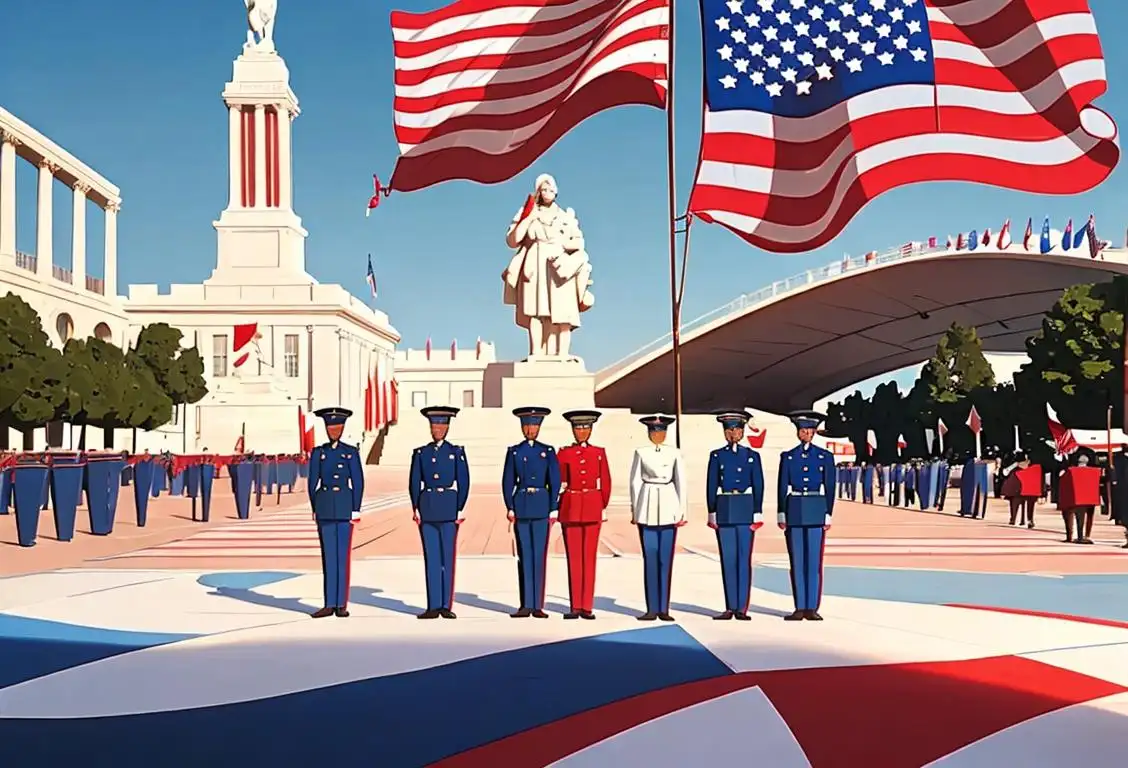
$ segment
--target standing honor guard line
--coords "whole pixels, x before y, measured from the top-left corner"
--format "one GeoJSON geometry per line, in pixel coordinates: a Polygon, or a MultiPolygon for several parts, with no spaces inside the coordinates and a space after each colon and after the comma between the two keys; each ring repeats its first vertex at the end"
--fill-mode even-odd
{"type": "Polygon", "coordinates": [[[419,527],[424,561],[427,606],[424,612],[418,615],[418,619],[456,618],[453,608],[458,527],[464,518],[464,509],[469,497],[470,481],[468,462],[464,448],[446,441],[452,419],[458,415],[460,409],[447,406],[434,406],[421,409],[421,413],[430,422],[431,442],[414,450],[409,473],[409,493],[414,521],[419,527]]]}
{"type": "Polygon", "coordinates": [[[638,527],[643,561],[646,612],[637,618],[641,621],[673,621],[670,610],[673,559],[676,551],[677,528],[686,525],[688,506],[683,459],[678,448],[664,445],[669,425],[675,422],[673,417],[657,414],[638,420],[647,428],[650,445],[635,449],[630,476],[632,523],[638,527]]]}
{"type": "Polygon", "coordinates": [[[821,601],[826,532],[830,529],[836,486],[836,470],[833,455],[812,442],[819,425],[826,417],[814,411],[796,411],[789,415],[796,427],[800,445],[780,455],[777,517],[780,528],[784,531],[790,565],[791,583],[795,609],[785,620],[823,620],[818,611],[821,601]]]}
{"type": "Polygon", "coordinates": [[[589,445],[593,427],[601,415],[597,410],[578,410],[565,413],[561,416],[571,424],[575,443],[560,450],[558,454],[561,476],[562,493],[559,509],[559,517],[566,554],[569,583],[570,609],[564,619],[594,619],[593,607],[597,557],[602,523],[607,521],[606,509],[611,499],[612,479],[605,449],[589,445]]]}
{"type": "Polygon", "coordinates": [[[345,408],[322,408],[313,413],[324,422],[328,441],[311,451],[307,485],[313,517],[317,524],[324,580],[324,603],[322,608],[312,614],[313,618],[324,618],[330,616],[349,617],[348,602],[354,525],[359,519],[364,493],[364,474],[357,447],[340,441],[346,421],[353,413],[345,408]]]}
{"type": "Polygon", "coordinates": [[[707,472],[706,490],[709,527],[716,530],[726,610],[714,617],[718,620],[750,620],[752,576],[752,556],[755,531],[762,527],[764,484],[763,467],[757,452],[743,444],[746,424],[752,417],[743,410],[720,412],[716,418],[723,427],[727,446],[711,451],[707,472]]]}
{"type": "Polygon", "coordinates": [[[548,549],[550,526],[558,517],[561,478],[559,462],[554,448],[537,440],[544,418],[552,412],[548,408],[529,406],[514,409],[513,414],[519,418],[524,440],[508,449],[503,470],[502,487],[503,500],[514,531],[517,555],[520,605],[512,618],[549,618],[544,611],[548,549]]]}

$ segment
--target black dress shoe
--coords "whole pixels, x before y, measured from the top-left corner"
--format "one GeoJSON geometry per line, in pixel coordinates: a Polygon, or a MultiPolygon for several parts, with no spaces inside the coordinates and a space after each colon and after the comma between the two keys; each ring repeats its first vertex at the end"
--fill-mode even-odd
{"type": "Polygon", "coordinates": [[[335,613],[336,617],[345,618],[349,617],[350,613],[347,609],[343,608],[336,608],[335,613]]]}
{"type": "Polygon", "coordinates": [[[674,617],[668,613],[659,613],[658,616],[659,620],[667,622],[671,622],[675,621],[674,617]]]}
{"type": "Polygon", "coordinates": [[[335,615],[335,609],[331,607],[325,607],[311,614],[311,618],[317,619],[329,617],[335,615]]]}
{"type": "Polygon", "coordinates": [[[511,618],[524,618],[532,616],[532,611],[529,609],[523,607],[514,612],[515,613],[510,614],[511,618]]]}
{"type": "Polygon", "coordinates": [[[440,611],[436,609],[428,609],[416,617],[419,619],[429,620],[434,619],[438,619],[441,615],[440,611]]]}
{"type": "Polygon", "coordinates": [[[580,614],[581,618],[588,620],[593,620],[597,617],[593,613],[589,611],[585,611],[580,614]]]}
{"type": "Polygon", "coordinates": [[[581,615],[579,612],[568,612],[563,615],[563,619],[570,620],[579,619],[581,615]]]}
{"type": "Polygon", "coordinates": [[[813,621],[823,621],[823,617],[815,610],[809,610],[806,612],[805,619],[813,621]]]}
{"type": "Polygon", "coordinates": [[[801,610],[797,610],[783,617],[785,621],[800,621],[806,618],[806,612],[801,610]]]}
{"type": "Polygon", "coordinates": [[[550,617],[545,611],[541,610],[535,610],[530,613],[534,618],[541,619],[546,619],[550,617]]]}
{"type": "Polygon", "coordinates": [[[750,621],[751,617],[747,613],[741,612],[737,612],[733,615],[735,619],[741,621],[750,621]]]}
{"type": "Polygon", "coordinates": [[[657,613],[648,612],[636,617],[638,621],[655,621],[658,617],[657,613]]]}
{"type": "Polygon", "coordinates": [[[730,620],[734,618],[734,612],[729,610],[725,611],[712,617],[715,620],[730,620]]]}
{"type": "Polygon", "coordinates": [[[457,615],[453,611],[449,609],[441,609],[440,612],[440,616],[445,619],[456,619],[457,615]]]}

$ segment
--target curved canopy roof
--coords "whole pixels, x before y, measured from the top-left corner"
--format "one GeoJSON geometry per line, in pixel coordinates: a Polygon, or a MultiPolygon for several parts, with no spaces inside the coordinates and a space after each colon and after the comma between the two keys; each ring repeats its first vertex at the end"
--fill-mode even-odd
{"type": "MultiPolygon", "coordinates": [[[[988,352],[1025,352],[1024,341],[1040,327],[1042,316],[1071,284],[1106,280],[1111,273],[1128,274],[1128,251],[1106,249],[1103,259],[1091,260],[1086,249],[1066,255],[1011,250],[944,251],[892,258],[826,275],[822,282],[810,275],[791,290],[775,290],[760,301],[737,300],[728,313],[682,332],[683,411],[691,413],[738,405],[779,413],[806,406],[852,384],[928,360],[940,336],[953,323],[976,327],[988,352]]],[[[651,348],[597,373],[596,404],[602,407],[627,407],[637,410],[673,410],[672,356],[669,335],[651,348]]]]}

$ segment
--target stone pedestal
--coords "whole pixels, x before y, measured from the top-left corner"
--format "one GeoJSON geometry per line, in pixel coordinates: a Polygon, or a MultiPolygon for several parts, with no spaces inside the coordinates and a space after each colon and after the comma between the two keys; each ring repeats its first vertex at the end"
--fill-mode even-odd
{"type": "Polygon", "coordinates": [[[245,451],[259,453],[295,453],[300,451],[300,441],[296,416],[298,404],[269,376],[244,376],[224,379],[199,405],[197,431],[216,443],[201,447],[219,453],[230,452],[241,434],[245,434],[245,451]]]}
{"type": "Polygon", "coordinates": [[[548,407],[557,412],[573,409],[594,409],[595,397],[594,374],[588,372],[582,361],[569,361],[559,358],[546,357],[534,360],[512,363],[498,363],[487,367],[486,379],[492,378],[490,369],[496,366],[502,367],[500,382],[500,406],[506,408],[534,405],[548,407]]]}

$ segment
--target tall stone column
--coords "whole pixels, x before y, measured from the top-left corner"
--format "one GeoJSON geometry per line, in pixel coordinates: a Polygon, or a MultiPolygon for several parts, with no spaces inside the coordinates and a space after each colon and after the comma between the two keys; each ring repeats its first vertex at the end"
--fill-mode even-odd
{"type": "Polygon", "coordinates": [[[16,149],[20,142],[16,137],[0,130],[0,254],[14,255],[16,250],[16,149]]]}
{"type": "Polygon", "coordinates": [[[111,298],[117,298],[117,215],[120,210],[120,204],[111,202],[105,208],[104,266],[103,270],[104,280],[104,296],[111,298]]]}
{"type": "Polygon", "coordinates": [[[267,175],[266,170],[267,157],[266,148],[266,114],[265,105],[255,105],[254,114],[254,170],[255,208],[265,208],[267,203],[266,184],[267,175]]]}
{"type": "Polygon", "coordinates": [[[278,113],[279,175],[280,199],[277,206],[283,210],[292,210],[292,196],[292,123],[293,117],[288,109],[280,107],[278,113]]]}
{"type": "Polygon", "coordinates": [[[242,163],[241,120],[242,116],[241,107],[237,105],[228,106],[229,113],[229,208],[237,208],[242,206],[241,193],[242,163]]]}
{"type": "Polygon", "coordinates": [[[72,234],[72,284],[75,289],[81,291],[86,291],[86,207],[87,197],[90,187],[82,182],[76,182],[73,187],[72,234]]]}
{"type": "Polygon", "coordinates": [[[52,276],[53,254],[53,187],[54,175],[59,169],[58,165],[49,160],[43,159],[39,163],[37,198],[36,273],[41,280],[50,280],[52,276]]]}

